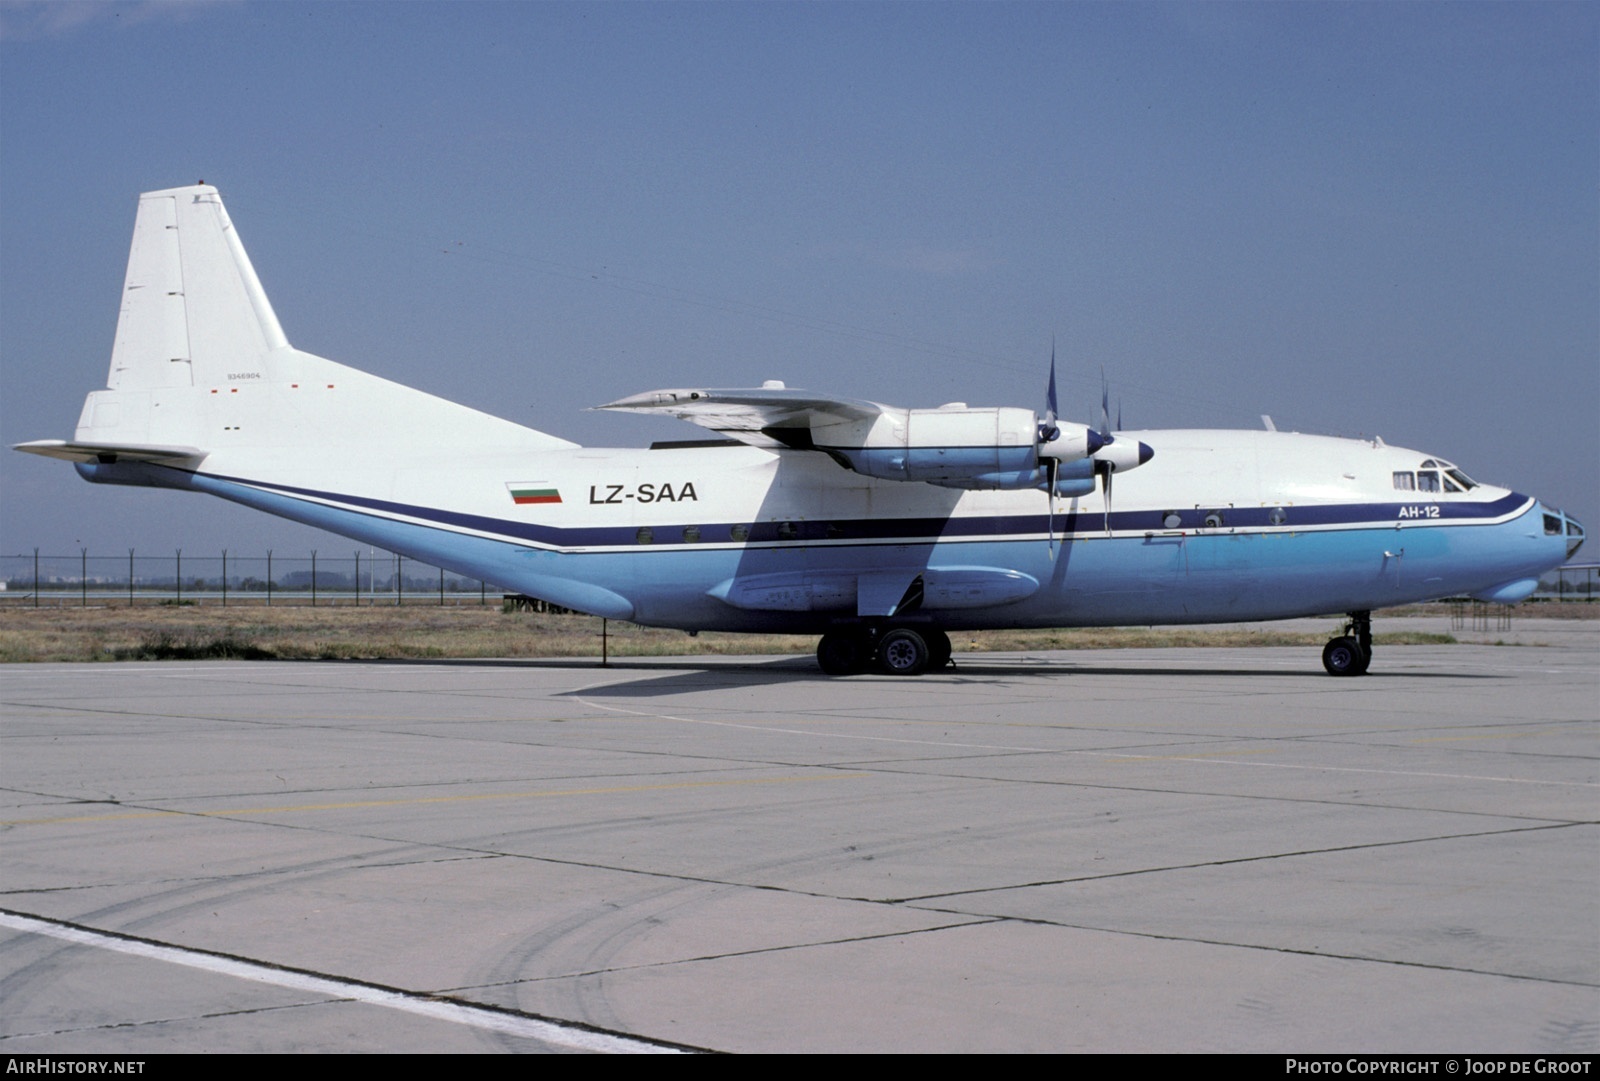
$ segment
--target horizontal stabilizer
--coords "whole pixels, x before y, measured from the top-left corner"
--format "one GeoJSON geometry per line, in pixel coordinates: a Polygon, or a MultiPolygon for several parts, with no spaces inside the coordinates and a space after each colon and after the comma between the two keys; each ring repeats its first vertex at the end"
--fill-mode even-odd
{"type": "Polygon", "coordinates": [[[206,456],[206,451],[190,446],[132,445],[108,443],[54,440],[40,440],[14,445],[15,450],[73,462],[109,464],[118,461],[134,461],[173,465],[196,461],[206,456]]]}

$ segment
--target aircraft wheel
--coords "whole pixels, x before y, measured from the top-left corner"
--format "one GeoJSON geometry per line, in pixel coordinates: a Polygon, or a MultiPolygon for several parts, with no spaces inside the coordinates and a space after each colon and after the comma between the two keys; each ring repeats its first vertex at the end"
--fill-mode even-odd
{"type": "Polygon", "coordinates": [[[1324,648],[1322,658],[1325,668],[1330,675],[1339,676],[1352,676],[1365,674],[1371,659],[1361,647],[1359,641],[1353,637],[1339,637],[1329,641],[1324,648]]]}
{"type": "Polygon", "coordinates": [[[890,632],[882,638],[878,651],[878,658],[881,669],[889,675],[913,676],[921,674],[928,666],[930,659],[930,650],[924,638],[915,631],[902,628],[890,632]]]}
{"type": "Polygon", "coordinates": [[[932,627],[923,634],[929,649],[928,669],[934,671],[942,670],[950,664],[953,648],[950,638],[944,631],[932,627]]]}
{"type": "Polygon", "coordinates": [[[864,670],[868,657],[867,647],[863,640],[857,636],[839,632],[829,632],[822,636],[817,649],[817,660],[820,668],[826,674],[834,676],[850,675],[864,670]]]}

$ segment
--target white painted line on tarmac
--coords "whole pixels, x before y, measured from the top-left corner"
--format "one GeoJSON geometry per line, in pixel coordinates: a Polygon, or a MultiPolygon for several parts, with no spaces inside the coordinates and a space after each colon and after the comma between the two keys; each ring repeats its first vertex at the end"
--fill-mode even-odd
{"type": "Polygon", "coordinates": [[[539,1040],[557,1046],[586,1052],[636,1054],[683,1053],[678,1047],[496,1009],[444,1000],[436,997],[318,975],[120,935],[104,933],[66,923],[0,910],[0,927],[52,937],[59,940],[267,984],[392,1009],[480,1029],[539,1040]]]}

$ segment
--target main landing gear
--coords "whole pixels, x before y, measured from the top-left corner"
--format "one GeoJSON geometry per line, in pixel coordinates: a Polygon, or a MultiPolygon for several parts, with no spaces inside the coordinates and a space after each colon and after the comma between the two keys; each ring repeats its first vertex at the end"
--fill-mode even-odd
{"type": "Polygon", "coordinates": [[[823,635],[817,648],[817,661],[823,672],[830,675],[847,675],[861,673],[873,668],[890,675],[915,676],[930,670],[938,670],[950,665],[952,646],[947,633],[933,627],[866,627],[831,631],[823,635]]]}
{"type": "Polygon", "coordinates": [[[1322,658],[1325,668],[1330,675],[1339,676],[1365,675],[1371,662],[1372,646],[1370,611],[1351,612],[1341,635],[1329,641],[1324,648],[1322,658]]]}

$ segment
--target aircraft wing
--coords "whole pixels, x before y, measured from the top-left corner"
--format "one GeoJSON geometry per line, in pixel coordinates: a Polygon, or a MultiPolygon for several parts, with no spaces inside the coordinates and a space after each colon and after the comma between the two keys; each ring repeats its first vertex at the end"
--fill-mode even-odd
{"type": "Polygon", "coordinates": [[[702,426],[743,442],[764,447],[810,447],[812,431],[842,424],[870,423],[893,409],[876,403],[769,385],[750,389],[668,389],[645,392],[602,405],[600,409],[649,414],[665,414],[702,426]]]}
{"type": "Polygon", "coordinates": [[[753,446],[825,452],[844,468],[879,479],[922,482],[961,489],[1052,490],[1062,498],[1093,491],[1098,476],[1139,466],[1153,454],[1147,445],[1075,424],[1016,407],[974,408],[956,402],[933,408],[905,408],[787,388],[779,381],[770,381],[758,389],[671,389],[646,392],[597,407],[610,410],[671,415],[753,446]]]}
{"type": "Polygon", "coordinates": [[[207,452],[199,448],[186,446],[146,445],[130,445],[96,442],[80,442],[57,440],[39,440],[15,445],[14,450],[80,463],[127,461],[147,462],[172,465],[203,458],[207,452]]]}

